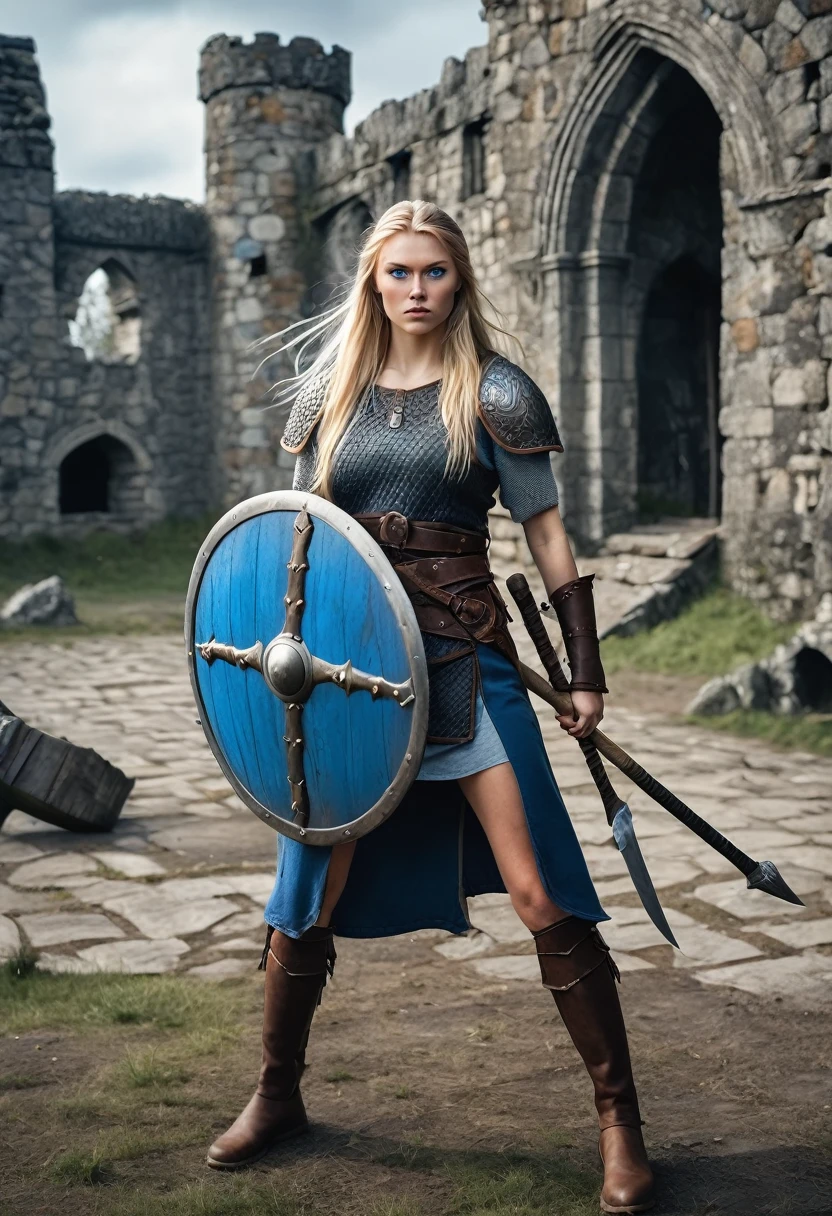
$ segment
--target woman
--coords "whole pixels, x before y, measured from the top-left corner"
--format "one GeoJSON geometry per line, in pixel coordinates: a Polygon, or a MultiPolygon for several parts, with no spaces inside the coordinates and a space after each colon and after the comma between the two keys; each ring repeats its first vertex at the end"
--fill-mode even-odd
{"type": "Polygon", "coordinates": [[[299,1087],[310,1023],[334,960],[333,931],[342,936],[382,936],[436,925],[460,933],[469,928],[464,896],[505,890],[536,944],[542,974],[594,1083],[605,1177],[600,1206],[607,1212],[642,1212],[652,1205],[652,1186],[616,985],[617,970],[595,925],[605,917],[551,772],[536,718],[517,671],[505,606],[493,583],[487,561],[487,514],[499,486],[503,503],[520,523],[563,628],[571,668],[574,717],[560,717],[561,727],[577,738],[587,736],[602,718],[604,685],[592,601],[592,576],[579,577],[561,520],[548,452],[562,449],[546,399],[525,373],[493,350],[503,330],[487,320],[464,237],[456,222],[432,203],[407,201],[391,206],[366,237],[349,299],[289,345],[299,345],[340,322],[303,378],[281,443],[298,456],[294,487],[329,498],[360,521],[380,541],[410,595],[424,639],[430,682],[428,744],[418,778],[392,817],[360,841],[324,849],[280,838],[277,882],[264,914],[268,926],[262,1068],[258,1090],[236,1122],[209,1150],[209,1165],[232,1169],[259,1158],[278,1141],[308,1129],[299,1087]]]}

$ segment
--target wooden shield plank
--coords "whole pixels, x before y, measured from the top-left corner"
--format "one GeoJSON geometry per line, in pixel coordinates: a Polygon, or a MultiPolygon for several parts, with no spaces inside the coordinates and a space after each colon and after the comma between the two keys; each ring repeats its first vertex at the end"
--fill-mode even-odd
{"type": "Polygon", "coordinates": [[[355,520],[318,496],[287,491],[250,499],[224,516],[204,544],[190,584],[186,625],[192,680],[207,737],[224,771],[244,801],[272,827],[310,843],[330,844],[371,829],[396,807],[419,768],[427,727],[427,678],[421,637],[408,597],[378,545],[355,520]],[[304,505],[314,525],[306,556],[302,641],[312,656],[338,666],[350,660],[354,669],[374,674],[397,686],[411,680],[416,695],[410,706],[360,688],[348,694],[335,681],[317,683],[302,706],[303,766],[309,802],[309,821],[303,828],[294,821],[288,766],[286,705],[271,689],[260,670],[202,658],[197,644],[214,639],[242,653],[260,642],[264,647],[284,629],[288,572],[297,515],[304,505]]]}

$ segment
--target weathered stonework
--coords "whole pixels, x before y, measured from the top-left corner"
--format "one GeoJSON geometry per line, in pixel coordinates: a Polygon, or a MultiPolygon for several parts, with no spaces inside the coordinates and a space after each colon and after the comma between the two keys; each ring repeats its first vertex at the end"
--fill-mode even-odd
{"type": "Polygon", "coordinates": [[[0,440],[4,443],[0,530],[10,535],[71,525],[57,510],[56,469],[79,434],[108,433],[126,465],[121,517],[134,522],[291,484],[291,461],[276,443],[285,411],[267,408],[270,384],[291,369],[250,344],[315,311],[349,275],[359,237],[370,221],[398,197],[429,197],[453,213],[466,231],[483,287],[524,343],[526,365],[553,402],[568,449],[556,462],[568,527],[586,552],[653,511],[722,516],[725,564],[731,583],[779,617],[806,615],[832,583],[832,425],[828,406],[832,339],[832,0],[483,0],[488,43],[445,63],[439,84],[403,101],[386,102],[345,137],[341,118],[350,94],[349,55],[307,39],[213,37],[201,53],[200,94],[205,102],[207,195],[204,209],[178,202],[53,194],[48,124],[31,42],[0,41],[0,187],[8,204],[0,221],[0,274],[5,304],[0,326],[0,440]],[[141,352],[133,363],[89,362],[64,336],[86,273],[113,258],[136,284],[141,305],[141,352]]]}
{"type": "Polygon", "coordinates": [[[53,193],[52,146],[32,41],[0,37],[0,288],[0,535],[16,538],[43,531],[81,531],[97,524],[127,530],[170,514],[186,515],[203,511],[218,498],[208,359],[211,339],[207,271],[209,232],[203,209],[180,200],[118,197],[80,192],[53,193]],[[68,324],[88,275],[102,265],[134,282],[141,319],[141,353],[136,361],[91,361],[69,341],[68,324]],[[60,512],[59,471],[64,460],[88,442],[97,442],[98,457],[109,462],[109,511],[60,512]]]}

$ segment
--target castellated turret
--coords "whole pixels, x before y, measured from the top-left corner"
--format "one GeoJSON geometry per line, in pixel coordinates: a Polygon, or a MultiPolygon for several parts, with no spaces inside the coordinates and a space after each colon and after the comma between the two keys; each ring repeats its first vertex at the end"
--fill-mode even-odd
{"type": "Polygon", "coordinates": [[[43,489],[37,484],[38,447],[46,426],[42,405],[43,390],[53,374],[56,339],[54,316],[53,189],[52,144],[49,134],[50,121],[31,39],[0,36],[0,452],[0,532],[5,522],[18,518],[23,525],[30,507],[35,505],[43,489]]]}
{"type": "Polygon", "coordinates": [[[290,371],[288,360],[272,360],[259,372],[254,372],[267,350],[251,350],[253,343],[301,318],[310,281],[310,236],[303,203],[313,186],[313,145],[343,131],[343,114],[351,93],[349,53],[336,45],[328,54],[315,39],[297,37],[284,46],[276,34],[257,34],[251,43],[219,34],[203,47],[199,79],[200,95],[206,106],[206,208],[213,235],[213,339],[215,414],[221,428],[226,503],[231,504],[250,495],[290,485],[293,460],[278,447],[284,412],[270,408],[269,385],[290,371]]]}

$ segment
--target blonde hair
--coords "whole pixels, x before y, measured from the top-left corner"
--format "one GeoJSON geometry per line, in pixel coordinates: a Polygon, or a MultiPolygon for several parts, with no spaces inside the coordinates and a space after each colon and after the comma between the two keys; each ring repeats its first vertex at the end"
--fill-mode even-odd
{"type": "Polygon", "coordinates": [[[390,237],[403,232],[428,233],[439,240],[452,259],[461,279],[454,306],[445,324],[442,380],[439,405],[447,436],[446,476],[463,475],[476,457],[476,420],[482,356],[497,348],[501,336],[521,346],[515,336],[485,314],[504,319],[478,287],[464,233],[450,215],[430,201],[408,200],[395,203],[368,229],[360,251],[354,280],[344,301],[312,321],[301,321],[273,336],[272,342],[294,329],[301,332],[278,347],[278,351],[296,348],[295,375],[281,398],[304,388],[309,382],[323,377],[326,386],[317,442],[316,469],[309,489],[325,498],[330,498],[335,451],[362,397],[383,369],[390,338],[390,323],[373,282],[382,247],[390,237]],[[319,345],[318,355],[302,373],[297,370],[305,351],[319,345]]]}

